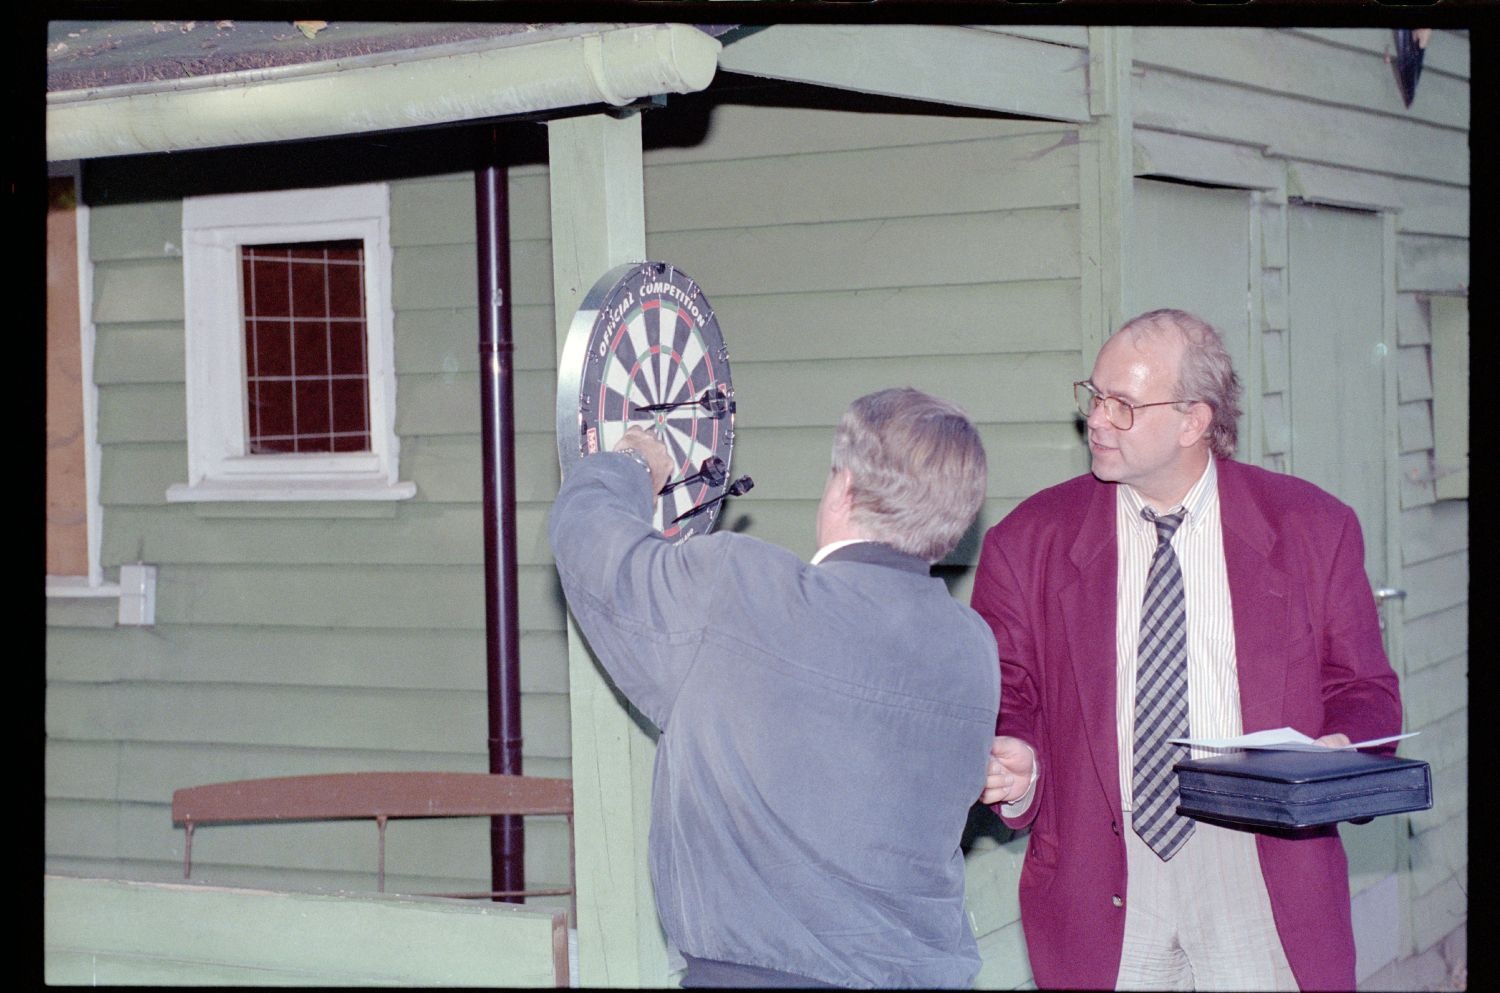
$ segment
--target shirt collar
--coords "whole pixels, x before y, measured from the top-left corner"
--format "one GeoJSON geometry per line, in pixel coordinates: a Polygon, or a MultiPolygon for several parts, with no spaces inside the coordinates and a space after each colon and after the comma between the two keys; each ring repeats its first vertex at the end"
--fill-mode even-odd
{"type": "MultiPolygon", "coordinates": [[[[1194,531],[1206,518],[1208,512],[1217,496],[1217,484],[1216,459],[1210,455],[1204,471],[1198,480],[1189,490],[1179,505],[1167,513],[1184,512],[1184,521],[1182,526],[1194,531]]],[[[1141,513],[1148,505],[1142,496],[1130,485],[1126,484],[1119,488],[1124,507],[1126,520],[1134,527],[1144,530],[1153,529],[1153,525],[1142,517],[1141,513]]]]}
{"type": "Polygon", "coordinates": [[[869,541],[870,539],[855,538],[842,540],[830,543],[819,549],[813,557],[810,564],[817,565],[833,552],[841,548],[861,542],[869,541]]]}

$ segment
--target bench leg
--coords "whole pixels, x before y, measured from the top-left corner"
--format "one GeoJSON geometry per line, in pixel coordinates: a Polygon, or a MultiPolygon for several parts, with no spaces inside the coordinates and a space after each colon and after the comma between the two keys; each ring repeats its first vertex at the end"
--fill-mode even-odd
{"type": "Polygon", "coordinates": [[[378,842],[377,892],[384,892],[385,863],[385,831],[387,819],[385,816],[377,816],[378,842]]]}

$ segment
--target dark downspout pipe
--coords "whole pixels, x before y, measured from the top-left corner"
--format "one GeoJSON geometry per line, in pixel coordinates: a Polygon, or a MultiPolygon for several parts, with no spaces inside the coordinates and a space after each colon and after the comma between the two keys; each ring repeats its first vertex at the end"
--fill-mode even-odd
{"type": "MultiPolygon", "coordinates": [[[[521,743],[514,451],[513,348],[511,325],[507,170],[500,161],[497,131],[491,127],[486,156],[475,174],[479,306],[479,356],[481,388],[484,564],[485,570],[489,772],[521,775],[521,743]]],[[[492,891],[524,890],[524,825],[520,816],[499,816],[491,819],[492,891]]],[[[522,902],[521,897],[499,897],[506,902],[522,902]]]]}

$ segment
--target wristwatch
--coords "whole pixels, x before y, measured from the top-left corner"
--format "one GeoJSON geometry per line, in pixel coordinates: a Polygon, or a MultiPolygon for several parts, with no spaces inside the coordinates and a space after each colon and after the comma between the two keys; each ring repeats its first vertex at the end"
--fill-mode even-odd
{"type": "Polygon", "coordinates": [[[618,454],[626,455],[642,467],[646,472],[649,480],[653,480],[650,464],[644,455],[638,449],[626,447],[613,450],[618,454]]]}

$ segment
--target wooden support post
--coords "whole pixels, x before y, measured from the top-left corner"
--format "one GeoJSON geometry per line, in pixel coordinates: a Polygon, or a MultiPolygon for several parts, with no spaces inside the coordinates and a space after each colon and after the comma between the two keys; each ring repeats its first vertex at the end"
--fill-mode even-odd
{"type": "MultiPolygon", "coordinates": [[[[568,629],[577,887],[576,902],[580,985],[646,987],[668,985],[666,949],[654,905],[646,861],[655,730],[614,692],[589,652],[570,615],[568,629]]],[[[599,115],[555,120],[548,122],[555,319],[559,355],[575,310],[597,278],[618,264],[646,259],[640,117],[599,115]]]]}

